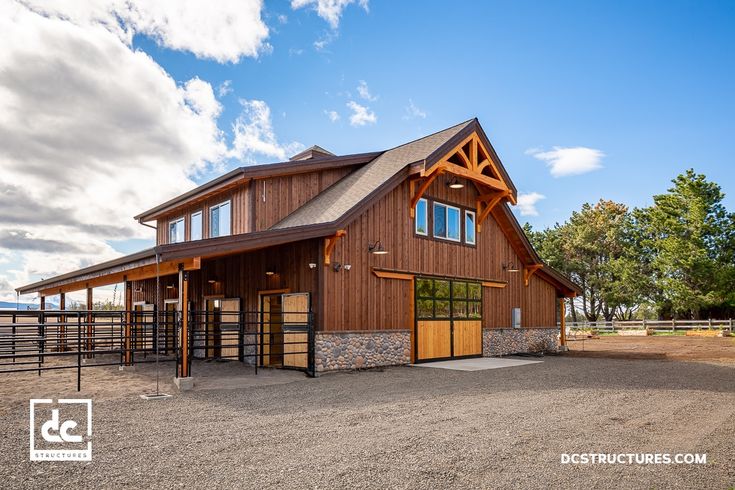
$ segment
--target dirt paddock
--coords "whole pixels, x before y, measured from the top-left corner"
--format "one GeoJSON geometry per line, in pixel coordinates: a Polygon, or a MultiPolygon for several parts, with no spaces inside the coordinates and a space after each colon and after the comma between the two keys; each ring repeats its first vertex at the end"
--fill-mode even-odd
{"type": "Polygon", "coordinates": [[[651,336],[636,337],[632,336],[603,336],[599,338],[569,341],[570,355],[577,357],[599,357],[623,359],[662,359],[688,361],[710,362],[735,366],[735,337],[651,336]]]}
{"type": "MultiPolygon", "coordinates": [[[[101,367],[83,372],[82,393],[76,394],[73,373],[0,376],[0,480],[6,488],[178,487],[249,488],[612,488],[731,488],[735,483],[735,369],[731,365],[660,360],[628,360],[580,357],[573,355],[547,357],[539,364],[472,372],[405,367],[327,375],[312,380],[297,372],[264,371],[256,381],[251,369],[234,363],[194,365],[196,389],[166,400],[144,401],[137,395],[150,391],[154,384],[150,365],[129,373],[101,367]],[[94,406],[93,462],[28,462],[29,397],[92,397],[94,406]],[[561,465],[562,453],[707,453],[707,465],[561,465]]],[[[166,367],[163,388],[170,392],[170,369],[166,367]]]]}

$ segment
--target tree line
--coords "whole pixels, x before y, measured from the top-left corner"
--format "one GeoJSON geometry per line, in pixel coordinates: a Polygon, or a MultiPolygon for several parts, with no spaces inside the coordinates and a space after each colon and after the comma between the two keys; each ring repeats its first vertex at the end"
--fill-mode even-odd
{"type": "Polygon", "coordinates": [[[537,232],[528,223],[523,227],[533,245],[546,263],[566,274],[583,289],[583,293],[571,301],[570,316],[573,321],[628,320],[637,318],[682,319],[727,318],[735,315],[735,213],[729,212],[723,204],[724,194],[719,185],[691,169],[672,180],[673,185],[666,193],[653,196],[653,204],[648,207],[630,209],[624,204],[602,199],[594,205],[586,203],[565,222],[537,232]]]}

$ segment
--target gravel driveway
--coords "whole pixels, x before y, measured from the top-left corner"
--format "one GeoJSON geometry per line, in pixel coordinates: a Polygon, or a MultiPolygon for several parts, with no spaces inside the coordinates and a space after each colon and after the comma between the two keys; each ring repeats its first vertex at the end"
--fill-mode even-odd
{"type": "MultiPolygon", "coordinates": [[[[95,392],[94,397],[94,457],[92,463],[28,463],[28,400],[12,399],[0,413],[0,486],[8,488],[115,487],[316,488],[546,488],[728,488],[735,485],[735,367],[686,362],[546,357],[543,363],[488,371],[465,372],[405,367],[325,376],[315,379],[296,377],[286,383],[248,386],[234,389],[210,389],[178,394],[170,400],[143,401],[134,393],[95,392]],[[560,454],[582,452],[649,453],[707,453],[707,465],[560,465],[560,454]]],[[[0,377],[0,388],[16,382],[15,377],[0,377]]]]}

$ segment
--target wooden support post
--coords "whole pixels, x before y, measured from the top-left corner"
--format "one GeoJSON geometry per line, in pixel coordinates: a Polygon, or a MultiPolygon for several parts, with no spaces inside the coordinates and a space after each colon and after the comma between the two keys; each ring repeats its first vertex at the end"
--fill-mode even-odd
{"type": "Polygon", "coordinates": [[[179,271],[179,312],[181,320],[181,335],[180,339],[181,353],[181,362],[178,374],[180,378],[186,378],[190,377],[189,366],[189,338],[188,299],[188,273],[181,268],[179,271]]]}
{"type": "Polygon", "coordinates": [[[566,328],[565,315],[566,311],[565,304],[565,298],[561,298],[559,301],[560,313],[560,345],[565,348],[567,343],[566,340],[566,328]]]}
{"type": "MultiPolygon", "coordinates": [[[[59,327],[58,336],[57,351],[62,352],[66,351],[66,345],[67,335],[66,322],[67,320],[66,315],[61,314],[59,318],[60,323],[59,327]]],[[[59,296],[59,310],[64,311],[66,307],[65,295],[62,291],[59,296]]]]}
{"type": "Polygon", "coordinates": [[[124,282],[125,286],[124,317],[125,317],[124,332],[124,364],[128,366],[132,365],[132,353],[131,349],[132,343],[132,302],[132,294],[133,292],[132,281],[127,281],[126,277],[124,282]]]}
{"type": "Polygon", "coordinates": [[[93,339],[93,328],[92,324],[93,320],[93,316],[92,312],[93,308],[93,288],[87,286],[87,318],[86,339],[85,350],[89,351],[88,352],[86,357],[91,359],[92,355],[90,351],[93,349],[92,337],[93,339]]]}
{"type": "Polygon", "coordinates": [[[40,311],[44,311],[46,309],[46,305],[45,296],[40,296],[40,300],[39,309],[40,311]]]}

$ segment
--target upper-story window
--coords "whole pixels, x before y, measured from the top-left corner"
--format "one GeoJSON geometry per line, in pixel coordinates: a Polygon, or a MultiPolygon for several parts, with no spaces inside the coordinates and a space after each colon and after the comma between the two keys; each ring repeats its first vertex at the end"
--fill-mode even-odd
{"type": "Polygon", "coordinates": [[[476,245],[477,233],[476,212],[469,209],[427,199],[422,197],[417,203],[415,208],[414,229],[416,235],[431,237],[456,242],[462,242],[472,246],[476,245]]]}
{"type": "Polygon", "coordinates": [[[209,237],[211,238],[231,235],[231,230],[231,219],[230,200],[210,208],[210,214],[209,237]]]}
{"type": "Polygon", "coordinates": [[[416,203],[415,216],[415,232],[420,235],[428,235],[428,204],[426,199],[422,198],[416,203]]]}
{"type": "Polygon", "coordinates": [[[476,215],[474,211],[465,210],[465,242],[474,245],[476,242],[476,215]]]}
{"type": "Polygon", "coordinates": [[[202,239],[202,211],[198,211],[191,214],[190,219],[190,240],[198,240],[202,239]]]}
{"type": "Polygon", "coordinates": [[[179,243],[184,241],[185,237],[185,225],[184,218],[182,217],[175,220],[169,221],[169,243],[179,243]]]}
{"type": "Polygon", "coordinates": [[[435,202],[433,206],[433,215],[434,221],[433,232],[433,236],[437,238],[441,238],[454,241],[460,241],[461,231],[461,224],[460,220],[461,210],[453,206],[435,202]]]}

